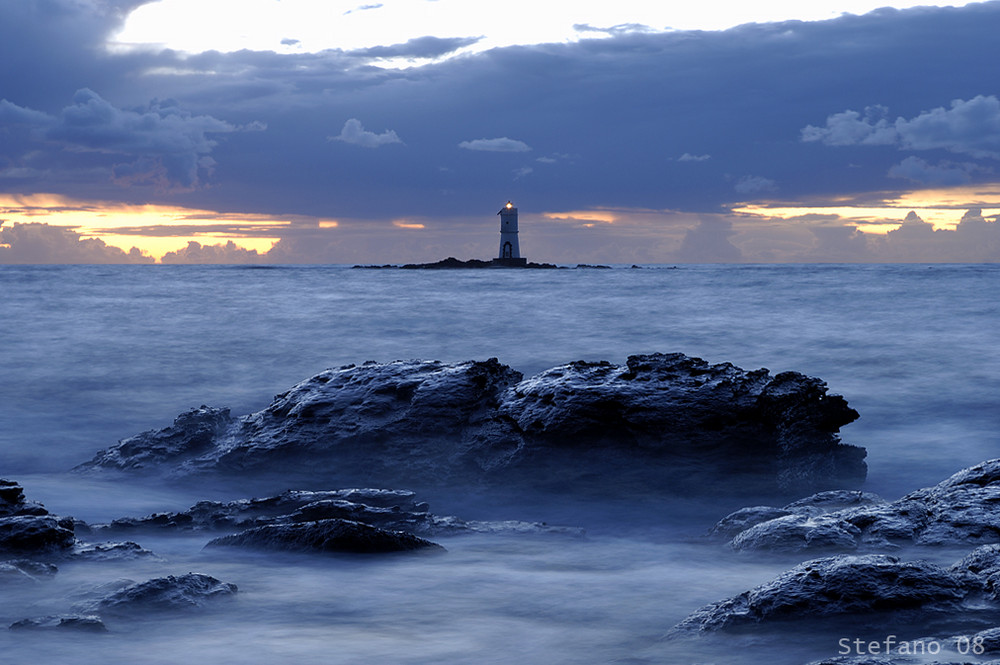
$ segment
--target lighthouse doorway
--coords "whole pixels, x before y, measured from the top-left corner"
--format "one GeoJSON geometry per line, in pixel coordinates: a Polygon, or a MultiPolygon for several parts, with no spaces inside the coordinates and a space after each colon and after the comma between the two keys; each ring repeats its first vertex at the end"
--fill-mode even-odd
{"type": "Polygon", "coordinates": [[[508,241],[503,244],[501,258],[513,258],[512,246],[511,242],[508,241]]]}

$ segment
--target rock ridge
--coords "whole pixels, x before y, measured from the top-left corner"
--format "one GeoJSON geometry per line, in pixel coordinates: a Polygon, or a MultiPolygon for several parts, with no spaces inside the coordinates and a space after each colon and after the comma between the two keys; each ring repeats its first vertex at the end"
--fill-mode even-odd
{"type": "Polygon", "coordinates": [[[266,409],[234,419],[228,409],[203,406],[182,414],[167,428],[140,433],[98,453],[78,469],[117,469],[127,471],[166,471],[179,477],[206,473],[252,475],[277,470],[302,473],[311,483],[418,487],[469,485],[489,486],[586,487],[619,491],[670,491],[675,487],[716,489],[739,477],[765,490],[786,492],[856,485],[866,477],[865,449],[841,443],[838,429],[859,417],[841,396],[828,394],[824,381],[795,372],[746,371],[728,363],[714,364],[678,353],[631,355],[624,364],[578,361],[555,367],[529,378],[495,359],[450,363],[416,360],[348,365],[325,371],[276,396],[266,409]]]}

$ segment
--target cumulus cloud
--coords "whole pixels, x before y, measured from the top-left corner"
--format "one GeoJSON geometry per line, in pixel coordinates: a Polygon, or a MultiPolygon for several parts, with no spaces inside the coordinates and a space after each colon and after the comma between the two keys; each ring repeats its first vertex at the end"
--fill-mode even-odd
{"type": "Polygon", "coordinates": [[[703,217],[696,226],[688,230],[685,234],[676,255],[678,261],[697,263],[722,262],[739,262],[742,258],[742,251],[729,240],[735,233],[732,222],[728,220],[711,217],[703,217]]]}
{"type": "Polygon", "coordinates": [[[7,100],[0,101],[0,121],[11,124],[28,125],[36,139],[57,143],[72,152],[95,153],[126,157],[132,160],[113,165],[114,177],[119,184],[154,184],[166,189],[191,189],[198,186],[205,169],[215,163],[207,156],[218,143],[208,135],[238,131],[239,127],[207,115],[193,115],[171,100],[154,100],[143,109],[119,109],[91,90],[84,88],[75,93],[72,103],[55,116],[15,105],[7,100]]]}
{"type": "Polygon", "coordinates": [[[1000,98],[980,95],[968,100],[954,99],[949,108],[940,107],[924,112],[909,120],[901,117],[890,123],[886,117],[889,110],[882,106],[866,107],[864,118],[853,109],[829,116],[824,127],[808,126],[801,130],[802,142],[818,141],[830,146],[863,145],[897,145],[904,150],[926,150],[941,149],[978,158],[1000,159],[1000,98]]]}
{"type": "Polygon", "coordinates": [[[821,142],[826,145],[836,146],[857,145],[883,145],[892,144],[897,141],[897,133],[895,128],[885,117],[889,110],[883,106],[878,105],[866,107],[864,116],[857,111],[849,110],[828,116],[825,127],[808,126],[801,130],[801,137],[804,142],[821,142]]]}
{"type": "Polygon", "coordinates": [[[134,247],[127,253],[119,248],[108,245],[98,238],[84,238],[73,229],[41,223],[19,223],[7,224],[0,221],[0,264],[93,264],[116,263],[153,263],[154,259],[134,247]]]}
{"type": "Polygon", "coordinates": [[[971,182],[973,173],[984,170],[974,163],[962,163],[958,164],[946,161],[933,165],[915,156],[909,156],[900,163],[891,167],[888,172],[889,177],[906,179],[924,185],[944,186],[965,184],[971,182]]]}
{"type": "Polygon", "coordinates": [[[359,119],[351,118],[345,122],[340,135],[327,138],[332,141],[338,141],[367,148],[377,148],[387,144],[403,143],[394,130],[386,130],[380,134],[365,130],[359,119]]]}
{"type": "Polygon", "coordinates": [[[775,181],[761,176],[747,176],[740,177],[734,186],[735,191],[745,194],[750,194],[773,191],[777,191],[777,185],[775,181]]]}
{"type": "Polygon", "coordinates": [[[469,141],[462,141],[457,145],[461,148],[476,151],[503,152],[524,152],[531,151],[530,146],[519,140],[512,139],[505,137],[499,138],[485,139],[477,139],[469,141]]]}
{"type": "Polygon", "coordinates": [[[202,245],[195,241],[189,241],[187,246],[179,250],[168,252],[161,258],[161,263],[168,264],[245,264],[260,263],[263,258],[255,249],[246,249],[238,246],[231,240],[224,245],[202,245]]]}
{"type": "Polygon", "coordinates": [[[910,120],[898,119],[896,125],[903,148],[915,150],[943,149],[957,153],[967,154],[973,157],[1000,159],[1000,100],[995,96],[980,96],[966,101],[959,99],[953,100],[949,109],[941,107],[925,112],[910,120]]]}

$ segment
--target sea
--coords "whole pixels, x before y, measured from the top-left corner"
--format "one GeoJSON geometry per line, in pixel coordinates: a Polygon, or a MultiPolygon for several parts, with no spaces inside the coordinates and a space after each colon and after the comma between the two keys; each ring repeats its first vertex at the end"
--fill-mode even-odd
{"type": "MultiPolygon", "coordinates": [[[[869,476],[863,488],[891,500],[1000,453],[1000,265],[808,265],[659,265],[549,270],[428,270],[360,269],[349,266],[0,266],[0,477],[21,482],[28,498],[43,502],[51,512],[91,522],[186,508],[203,499],[227,500],[251,496],[238,480],[197,487],[72,473],[71,469],[124,437],[169,424],[178,413],[203,404],[230,407],[235,416],[265,408],[274,395],[325,369],[370,360],[422,359],[448,361],[495,358],[527,375],[577,359],[622,362],[633,353],[676,352],[751,369],[792,370],[821,378],[861,414],[840,432],[844,441],[868,449],[869,476]]],[[[431,512],[478,518],[528,519],[584,528],[587,536],[450,536],[438,540],[449,552],[436,557],[393,557],[381,560],[201,551],[207,539],[198,535],[135,537],[161,559],[114,563],[64,563],[53,580],[28,588],[0,588],[0,624],[68,611],[90,587],[113,581],[201,571],[240,587],[236,599],[199,612],[111,621],[108,634],[0,632],[0,663],[214,663],[321,665],[380,662],[397,664],[802,663],[837,655],[851,625],[742,634],[680,643],[665,637],[672,626],[704,604],[729,597],[770,579],[796,562],[737,556],[702,537],[716,519],[759,498],[735,496],[667,499],[653,520],[647,507],[590,508],[541,495],[498,507],[439,497],[431,512]]],[[[906,636],[907,626],[867,626],[868,633],[906,636]]],[[[920,556],[949,564],[955,553],[935,551],[920,556]]]]}

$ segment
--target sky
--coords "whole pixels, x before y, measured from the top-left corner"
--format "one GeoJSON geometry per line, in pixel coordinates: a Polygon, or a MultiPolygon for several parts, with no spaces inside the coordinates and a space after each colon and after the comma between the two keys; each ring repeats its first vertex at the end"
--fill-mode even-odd
{"type": "Polygon", "coordinates": [[[996,75],[1000,2],[923,4],[843,0],[679,3],[452,0],[16,0],[0,7],[0,263],[394,263],[492,257],[499,247],[497,210],[510,199],[520,210],[521,254],[533,261],[564,263],[801,262],[994,262],[1000,260],[1000,79],[996,75]]]}

